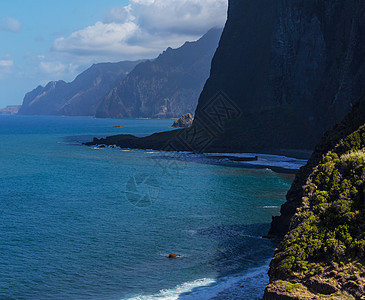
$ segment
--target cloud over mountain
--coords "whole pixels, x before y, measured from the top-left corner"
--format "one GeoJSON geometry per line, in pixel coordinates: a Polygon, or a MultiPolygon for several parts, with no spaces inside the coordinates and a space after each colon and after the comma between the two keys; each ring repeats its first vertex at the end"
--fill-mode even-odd
{"type": "Polygon", "coordinates": [[[74,32],[67,37],[61,37],[55,40],[53,47],[54,51],[67,55],[83,57],[93,57],[102,60],[107,57],[116,59],[136,59],[144,57],[154,57],[162,50],[168,46],[177,47],[187,40],[197,39],[209,29],[213,27],[222,27],[226,19],[227,0],[130,0],[130,5],[113,8],[106,12],[103,20],[85,28],[74,32]]]}

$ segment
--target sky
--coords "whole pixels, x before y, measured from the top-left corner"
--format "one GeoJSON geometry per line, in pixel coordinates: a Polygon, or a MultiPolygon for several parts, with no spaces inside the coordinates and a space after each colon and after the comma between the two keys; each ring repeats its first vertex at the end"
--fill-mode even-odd
{"type": "Polygon", "coordinates": [[[25,94],[38,86],[54,80],[72,81],[80,73],[95,63],[154,58],[168,47],[177,48],[187,41],[196,40],[213,27],[223,27],[226,20],[228,0],[62,0],[0,0],[0,107],[22,103],[25,94]]]}

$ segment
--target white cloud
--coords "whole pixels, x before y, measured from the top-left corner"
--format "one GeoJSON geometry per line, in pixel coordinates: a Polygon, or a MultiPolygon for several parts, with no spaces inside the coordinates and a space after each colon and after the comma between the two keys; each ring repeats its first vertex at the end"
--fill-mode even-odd
{"type": "Polygon", "coordinates": [[[226,19],[227,4],[227,0],[143,0],[132,0],[132,12],[136,15],[138,24],[145,30],[152,33],[160,32],[183,33],[190,33],[201,34],[213,27],[223,26],[226,19]]]}
{"type": "Polygon", "coordinates": [[[46,73],[50,73],[50,74],[54,73],[58,73],[63,72],[66,70],[66,65],[65,65],[61,63],[49,62],[45,62],[41,61],[39,67],[40,65],[40,70],[46,73]]]}
{"type": "Polygon", "coordinates": [[[66,64],[61,62],[45,61],[40,61],[39,65],[39,69],[41,73],[44,73],[48,75],[52,75],[53,77],[57,77],[62,75],[65,73],[74,74],[76,69],[79,66],[77,66],[73,64],[66,64]]]}
{"type": "Polygon", "coordinates": [[[20,32],[22,26],[19,20],[9,17],[10,18],[1,19],[0,22],[0,30],[8,31],[16,33],[16,32],[20,32]]]}
{"type": "Polygon", "coordinates": [[[226,19],[227,4],[228,0],[130,0],[129,5],[110,9],[104,16],[104,20],[73,33],[69,36],[56,39],[53,45],[53,50],[66,56],[70,59],[77,57],[81,59],[86,58],[93,61],[112,61],[128,59],[151,58],[155,56],[167,47],[178,47],[188,40],[195,40],[213,27],[222,27],[226,19]]]}
{"type": "Polygon", "coordinates": [[[12,72],[14,64],[13,60],[7,59],[2,59],[4,60],[0,60],[0,79],[2,79],[12,72]]]}
{"type": "Polygon", "coordinates": [[[113,23],[106,24],[98,21],[95,25],[86,28],[73,33],[67,38],[62,37],[57,39],[54,43],[54,49],[61,52],[70,52],[77,55],[94,55],[106,53],[110,55],[119,55],[121,51],[125,48],[128,53],[132,53],[141,51],[138,47],[128,45],[126,41],[134,35],[137,34],[138,28],[134,23],[130,22],[121,24],[113,23]]]}
{"type": "Polygon", "coordinates": [[[135,18],[132,14],[131,12],[132,8],[131,5],[127,5],[129,6],[124,6],[113,8],[110,9],[104,16],[104,23],[124,23],[126,22],[135,20],[135,18]]]}
{"type": "Polygon", "coordinates": [[[5,68],[12,67],[13,65],[13,61],[11,60],[0,60],[0,68],[5,68]]]}

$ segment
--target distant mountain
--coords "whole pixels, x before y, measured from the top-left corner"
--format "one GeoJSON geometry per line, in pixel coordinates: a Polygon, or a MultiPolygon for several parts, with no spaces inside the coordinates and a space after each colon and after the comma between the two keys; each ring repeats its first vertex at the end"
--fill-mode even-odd
{"type": "Polygon", "coordinates": [[[1,114],[10,115],[17,114],[21,106],[22,105],[9,105],[4,108],[0,108],[0,116],[1,114]]]}
{"type": "Polygon", "coordinates": [[[25,95],[21,109],[19,110],[19,114],[26,115],[56,115],[79,116],[94,116],[98,107],[105,96],[115,84],[124,78],[140,61],[125,61],[116,63],[102,63],[94,65],[76,77],[74,81],[67,83],[63,81],[54,81],[50,82],[44,87],[40,86],[25,95]]]}
{"type": "Polygon", "coordinates": [[[119,118],[133,118],[137,117],[156,118],[162,118],[179,117],[187,113],[194,113],[200,93],[204,86],[205,81],[209,76],[211,61],[217,47],[223,29],[212,29],[196,42],[187,42],[178,49],[173,49],[169,48],[153,61],[147,61],[140,64],[129,74],[112,89],[102,102],[97,111],[96,117],[119,118]]]}

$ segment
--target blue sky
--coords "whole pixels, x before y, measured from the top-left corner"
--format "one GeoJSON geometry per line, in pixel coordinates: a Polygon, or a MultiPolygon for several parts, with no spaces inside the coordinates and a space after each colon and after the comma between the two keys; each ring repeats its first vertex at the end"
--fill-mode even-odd
{"type": "Polygon", "coordinates": [[[103,62],[112,62],[145,58],[154,58],[167,47],[177,47],[189,40],[195,40],[211,28],[223,26],[226,19],[227,0],[62,0],[16,0],[8,1],[2,0],[0,4],[0,36],[1,40],[0,57],[0,107],[12,104],[21,104],[25,93],[30,91],[39,85],[45,85],[48,81],[61,79],[67,81],[73,80],[76,75],[94,63],[103,62]]]}

